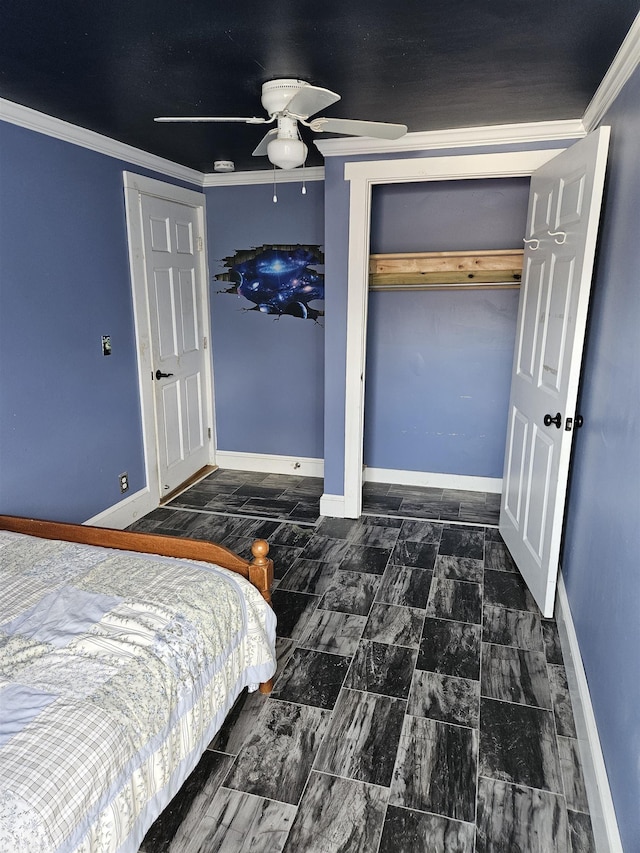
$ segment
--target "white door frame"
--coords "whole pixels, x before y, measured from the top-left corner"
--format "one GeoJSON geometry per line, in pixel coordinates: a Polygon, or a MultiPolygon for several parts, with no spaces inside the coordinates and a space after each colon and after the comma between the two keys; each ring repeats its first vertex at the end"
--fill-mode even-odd
{"type": "MultiPolygon", "coordinates": [[[[198,253],[200,258],[201,297],[203,310],[202,331],[208,343],[208,350],[211,354],[210,314],[208,292],[208,268],[206,246],[206,206],[204,194],[125,171],[123,175],[136,342],[140,402],[141,410],[145,465],[149,510],[159,506],[161,492],[158,468],[157,432],[152,369],[151,327],[149,310],[141,210],[141,195],[149,195],[194,207],[197,212],[199,231],[203,239],[202,251],[198,253]]],[[[212,432],[210,464],[215,464],[215,419],[213,411],[213,380],[212,361],[211,356],[205,360],[205,401],[211,414],[212,432]]]]}
{"type": "Polygon", "coordinates": [[[531,176],[536,169],[561,152],[564,148],[531,151],[372,161],[345,163],[344,178],[350,182],[347,318],[345,419],[344,503],[342,507],[337,506],[336,496],[332,496],[331,513],[355,519],[360,516],[362,504],[364,416],[364,385],[366,354],[371,202],[372,187],[379,184],[531,176]]]}

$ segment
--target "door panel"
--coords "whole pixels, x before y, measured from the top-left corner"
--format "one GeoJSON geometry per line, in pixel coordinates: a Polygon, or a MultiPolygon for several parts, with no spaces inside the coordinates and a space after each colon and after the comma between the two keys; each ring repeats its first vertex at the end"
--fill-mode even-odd
{"type": "Polygon", "coordinates": [[[187,431],[186,448],[188,453],[191,454],[198,450],[204,443],[204,435],[203,424],[201,415],[203,408],[201,378],[199,374],[194,374],[185,379],[184,383],[186,404],[186,423],[187,431]]]}
{"type": "Polygon", "coordinates": [[[170,224],[168,218],[149,217],[150,244],[153,251],[158,252],[170,252],[170,224]]]}
{"type": "Polygon", "coordinates": [[[155,349],[160,360],[164,360],[178,354],[176,341],[173,284],[173,271],[169,269],[155,269],[154,275],[155,325],[157,332],[157,340],[155,349]]]}
{"type": "Polygon", "coordinates": [[[543,294],[543,285],[546,269],[546,262],[543,257],[527,258],[521,293],[521,303],[522,307],[519,327],[518,342],[516,347],[517,359],[516,369],[521,379],[533,382],[539,327],[537,320],[540,314],[540,307],[543,294]]]}
{"type": "Polygon", "coordinates": [[[576,173],[560,181],[559,188],[559,195],[557,227],[564,228],[579,221],[583,213],[583,204],[585,196],[586,176],[582,169],[578,169],[576,173]]]}
{"type": "Polygon", "coordinates": [[[191,222],[187,222],[175,221],[176,245],[176,251],[180,254],[194,254],[193,243],[193,228],[191,222]]]}
{"type": "Polygon", "coordinates": [[[164,423],[164,456],[162,463],[166,468],[170,468],[183,460],[182,422],[181,411],[180,390],[177,382],[173,382],[162,387],[161,392],[161,412],[164,423]]]}
{"type": "Polygon", "coordinates": [[[529,424],[527,418],[518,412],[517,408],[512,408],[512,412],[508,432],[509,443],[506,455],[506,475],[504,481],[506,485],[504,496],[504,511],[510,518],[515,527],[519,527],[521,520],[521,500],[523,492],[519,485],[523,482],[525,468],[526,450],[528,443],[529,424]]]}
{"type": "Polygon", "coordinates": [[[547,294],[546,319],[543,325],[544,329],[543,351],[540,366],[539,387],[547,391],[552,398],[561,394],[560,381],[564,374],[563,367],[564,354],[567,348],[567,336],[571,328],[569,313],[573,297],[572,289],[574,264],[574,257],[560,258],[553,256],[547,294]]]}
{"type": "Polygon", "coordinates": [[[198,343],[200,336],[198,325],[196,284],[193,270],[181,270],[179,274],[180,288],[180,306],[181,328],[181,353],[194,352],[198,349],[198,343]]]}
{"type": "Polygon", "coordinates": [[[552,197],[552,188],[543,181],[538,188],[532,188],[530,200],[530,207],[531,211],[528,223],[527,232],[527,237],[532,239],[534,235],[548,230],[551,221],[552,197]]]}
{"type": "Polygon", "coordinates": [[[520,300],[505,459],[504,486],[499,529],[544,616],[552,616],[573,433],[567,419],[575,420],[578,387],[610,128],[600,128],[545,164],[532,177],[523,280],[520,300]],[[544,416],[560,414],[560,424],[545,425],[544,416]]]}
{"type": "Polygon", "coordinates": [[[554,448],[553,442],[548,437],[538,426],[534,423],[530,469],[530,498],[527,502],[524,526],[524,538],[532,556],[538,564],[542,564],[546,517],[547,511],[549,506],[551,485],[550,474],[552,467],[554,448]]]}

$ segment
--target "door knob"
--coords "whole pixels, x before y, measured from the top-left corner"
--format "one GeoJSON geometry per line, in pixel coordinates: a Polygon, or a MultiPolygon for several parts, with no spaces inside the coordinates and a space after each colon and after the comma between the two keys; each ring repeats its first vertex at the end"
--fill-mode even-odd
{"type": "Polygon", "coordinates": [[[545,426],[551,426],[551,424],[555,424],[556,428],[560,429],[562,420],[561,413],[558,412],[554,418],[549,414],[545,414],[543,421],[545,426]]]}
{"type": "Polygon", "coordinates": [[[159,370],[161,369],[157,369],[155,373],[155,376],[158,381],[162,378],[168,378],[173,376],[175,374],[171,373],[164,373],[159,370]]]}

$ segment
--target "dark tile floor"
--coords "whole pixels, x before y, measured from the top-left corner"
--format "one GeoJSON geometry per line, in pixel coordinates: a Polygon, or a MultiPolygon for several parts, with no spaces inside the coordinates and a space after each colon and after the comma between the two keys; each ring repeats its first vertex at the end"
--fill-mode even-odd
{"type": "Polygon", "coordinates": [[[268,537],[276,570],[275,609],[278,616],[278,672],[272,696],[244,693],[189,780],[146,836],[140,853],[245,853],[423,853],[591,853],[595,851],[566,678],[555,622],[542,618],[496,529],[497,501],[492,495],[371,484],[365,488],[365,514],[358,520],[317,518],[321,480],[219,470],[133,527],[218,541],[247,555],[253,537],[268,537]]]}

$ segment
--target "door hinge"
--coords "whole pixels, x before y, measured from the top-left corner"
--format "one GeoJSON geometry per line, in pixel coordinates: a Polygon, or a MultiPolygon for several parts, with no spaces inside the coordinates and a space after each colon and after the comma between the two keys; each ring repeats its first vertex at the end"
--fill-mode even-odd
{"type": "Polygon", "coordinates": [[[205,351],[208,347],[208,340],[207,336],[204,336],[203,343],[203,349],[205,349],[205,351]]]}
{"type": "Polygon", "coordinates": [[[571,431],[574,427],[574,425],[576,429],[583,427],[583,416],[577,414],[575,418],[575,424],[572,418],[567,418],[565,428],[566,431],[571,431]]]}
{"type": "Polygon", "coordinates": [[[203,249],[203,237],[199,235],[197,237],[197,251],[202,253],[203,249]]]}
{"type": "Polygon", "coordinates": [[[211,440],[212,436],[212,429],[210,426],[207,430],[208,435],[208,439],[211,440]]]}

